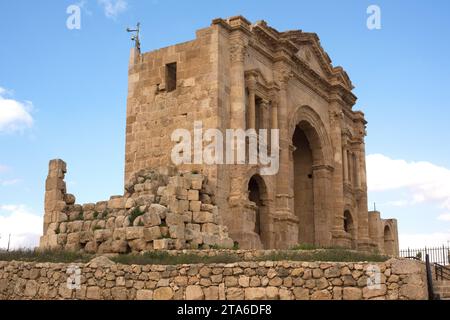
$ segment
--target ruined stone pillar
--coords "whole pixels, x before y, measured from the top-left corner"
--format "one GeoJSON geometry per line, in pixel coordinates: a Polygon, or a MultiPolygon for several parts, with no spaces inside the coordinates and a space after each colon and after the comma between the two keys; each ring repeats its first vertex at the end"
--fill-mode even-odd
{"type": "Polygon", "coordinates": [[[49,161],[49,172],[46,180],[45,193],[45,205],[44,222],[43,235],[40,240],[40,248],[54,248],[58,246],[57,239],[57,235],[52,232],[52,227],[61,220],[62,212],[66,205],[65,199],[66,193],[66,185],[64,181],[66,170],[66,163],[62,160],[57,159],[49,161]]]}
{"type": "Polygon", "coordinates": [[[384,250],[383,231],[381,227],[381,223],[380,212],[376,211],[371,211],[367,213],[369,214],[368,215],[369,237],[373,244],[375,244],[377,249],[381,252],[384,252],[384,250]]]}

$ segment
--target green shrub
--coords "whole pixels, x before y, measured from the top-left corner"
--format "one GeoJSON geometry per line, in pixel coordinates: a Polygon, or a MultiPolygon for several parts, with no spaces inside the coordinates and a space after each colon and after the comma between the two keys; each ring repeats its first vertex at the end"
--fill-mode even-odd
{"type": "Polygon", "coordinates": [[[12,261],[43,262],[65,263],[69,263],[78,262],[83,263],[87,262],[93,258],[93,256],[89,254],[82,253],[69,251],[59,250],[49,250],[27,249],[16,249],[18,250],[8,251],[0,250],[0,261],[12,261]]]}
{"type": "Polygon", "coordinates": [[[134,254],[120,255],[110,258],[115,262],[123,264],[136,264],[140,265],[153,264],[169,265],[186,264],[209,263],[229,263],[236,262],[240,260],[236,255],[225,253],[214,256],[208,256],[202,257],[198,255],[194,254],[188,254],[172,255],[167,252],[163,251],[154,251],[150,252],[146,252],[143,254],[134,254]]]}
{"type": "Polygon", "coordinates": [[[133,209],[129,216],[130,225],[133,225],[134,221],[137,217],[141,216],[145,213],[141,211],[139,207],[137,207],[133,209]]]}

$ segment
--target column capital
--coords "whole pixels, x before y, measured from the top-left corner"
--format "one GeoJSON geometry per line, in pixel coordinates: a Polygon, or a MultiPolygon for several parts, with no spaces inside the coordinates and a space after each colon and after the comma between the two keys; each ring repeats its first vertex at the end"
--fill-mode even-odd
{"type": "Polygon", "coordinates": [[[278,70],[276,77],[277,80],[282,90],[286,90],[289,80],[293,78],[294,75],[293,72],[286,68],[281,68],[283,69],[278,70]]]}
{"type": "Polygon", "coordinates": [[[254,91],[256,90],[257,83],[257,79],[255,75],[253,74],[249,74],[247,77],[246,83],[249,90],[254,91]]]}

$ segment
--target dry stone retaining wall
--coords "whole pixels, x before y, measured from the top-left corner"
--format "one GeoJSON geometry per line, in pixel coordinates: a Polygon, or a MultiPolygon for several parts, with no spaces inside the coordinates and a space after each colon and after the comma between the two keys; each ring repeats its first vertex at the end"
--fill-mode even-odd
{"type": "Polygon", "coordinates": [[[17,262],[0,262],[0,299],[102,299],[139,300],[193,300],[198,299],[219,300],[246,299],[331,300],[390,299],[412,300],[427,299],[424,264],[415,261],[394,259],[381,263],[348,263],[271,261],[255,262],[249,261],[227,264],[163,265],[127,265],[115,264],[104,257],[99,257],[86,264],[64,264],[17,262]],[[367,279],[371,276],[374,266],[380,270],[380,283],[378,288],[370,289],[367,279]],[[73,276],[75,270],[79,270],[79,289],[70,289],[67,284],[69,277],[73,276]]]}
{"type": "Polygon", "coordinates": [[[229,248],[233,247],[233,241],[228,235],[226,226],[222,225],[217,206],[214,203],[214,196],[204,176],[200,174],[188,173],[178,173],[169,167],[156,170],[143,170],[135,174],[126,185],[124,196],[113,196],[110,200],[80,205],[75,203],[75,196],[67,193],[64,178],[66,171],[66,164],[61,160],[51,160],[49,167],[49,173],[46,183],[44,233],[40,243],[41,248],[58,248],[74,251],[82,251],[90,253],[120,253],[189,248],[193,249],[214,247],[229,248]]]}

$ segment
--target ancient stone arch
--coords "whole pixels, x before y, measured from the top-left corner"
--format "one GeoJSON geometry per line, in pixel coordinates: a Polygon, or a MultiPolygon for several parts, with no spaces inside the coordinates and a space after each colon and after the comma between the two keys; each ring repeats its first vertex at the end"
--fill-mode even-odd
{"type": "Polygon", "coordinates": [[[291,137],[292,161],[292,176],[291,187],[293,195],[293,214],[299,218],[298,230],[298,243],[310,243],[318,245],[324,245],[329,243],[330,237],[327,228],[329,224],[330,209],[329,198],[332,168],[332,150],[330,140],[326,129],[318,114],[310,106],[302,106],[297,108],[292,117],[289,126],[289,137],[291,137]]]}
{"type": "Polygon", "coordinates": [[[385,254],[389,255],[393,255],[395,254],[394,241],[395,243],[394,238],[392,230],[392,227],[388,224],[390,223],[386,223],[384,227],[383,233],[384,237],[384,250],[385,254]]]}
{"type": "Polygon", "coordinates": [[[310,106],[304,105],[297,108],[290,118],[288,129],[288,136],[293,137],[295,130],[299,126],[303,129],[310,143],[318,147],[313,150],[314,161],[314,165],[327,165],[331,166],[333,157],[332,147],[329,135],[322,120],[317,112],[313,110],[310,106]]]}
{"type": "Polygon", "coordinates": [[[247,182],[248,200],[253,204],[252,208],[254,211],[254,227],[253,232],[258,236],[260,241],[263,248],[268,248],[270,245],[270,241],[269,218],[270,206],[268,200],[268,192],[267,185],[263,177],[258,174],[254,174],[249,178],[247,182]]]}
{"type": "Polygon", "coordinates": [[[357,230],[356,221],[350,209],[346,208],[343,215],[343,227],[345,232],[349,235],[351,241],[351,245],[355,250],[356,246],[356,236],[357,230]]]}

